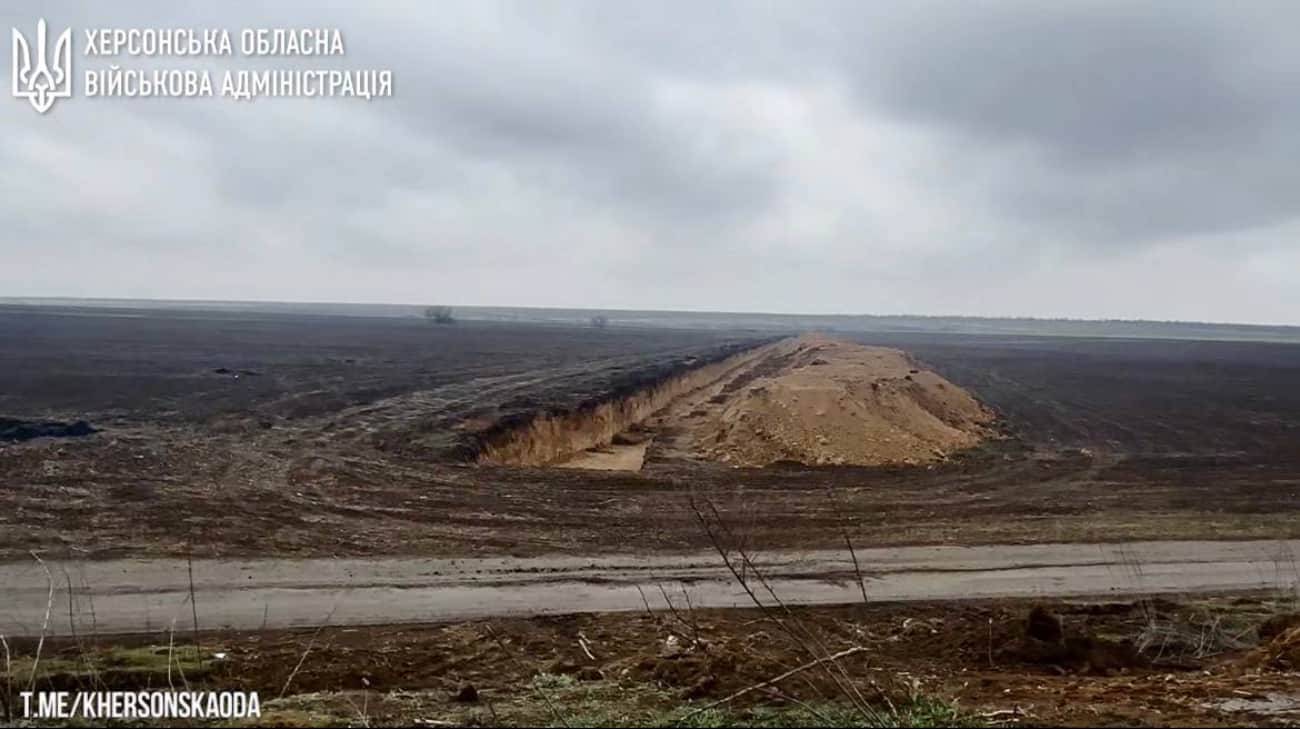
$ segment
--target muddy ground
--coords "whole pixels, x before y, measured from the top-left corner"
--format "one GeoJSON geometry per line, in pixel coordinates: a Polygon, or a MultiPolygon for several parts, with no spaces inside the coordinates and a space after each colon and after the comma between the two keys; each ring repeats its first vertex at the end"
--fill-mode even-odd
{"type": "MultiPolygon", "coordinates": [[[[934,724],[1106,726],[1292,725],[1300,715],[1300,637],[1295,595],[1240,595],[1178,600],[1158,597],[1134,601],[1001,601],[801,608],[774,611],[693,609],[679,598],[676,611],[493,620],[444,625],[198,634],[199,660],[186,647],[194,641],[188,630],[105,642],[93,635],[47,641],[38,688],[166,687],[180,684],[260,692],[265,720],[288,725],[456,724],[559,725],[662,724],[821,657],[858,650],[838,660],[844,674],[815,668],[724,704],[703,724],[754,723],[790,711],[785,720],[811,725],[844,708],[850,690],[879,712],[941,711],[934,724]]],[[[19,673],[29,666],[33,640],[15,644],[19,673]]]]}
{"type": "Polygon", "coordinates": [[[643,329],[597,329],[465,323],[443,328],[412,320],[237,314],[208,315],[5,309],[0,314],[0,416],[88,423],[100,431],[82,438],[44,438],[0,447],[0,557],[18,559],[34,548],[73,558],[193,554],[197,556],[530,554],[702,550],[710,546],[689,506],[690,495],[711,502],[750,543],[773,549],[840,547],[845,532],[859,545],[1300,537],[1300,346],[1286,344],[918,335],[858,335],[862,342],[901,348],[995,408],[1004,438],[922,467],[808,467],[736,468],[650,454],[642,472],[630,473],[477,466],[451,461],[441,447],[456,441],[458,427],[488,427],[503,414],[563,408],[760,338],[754,335],[643,329]]]}

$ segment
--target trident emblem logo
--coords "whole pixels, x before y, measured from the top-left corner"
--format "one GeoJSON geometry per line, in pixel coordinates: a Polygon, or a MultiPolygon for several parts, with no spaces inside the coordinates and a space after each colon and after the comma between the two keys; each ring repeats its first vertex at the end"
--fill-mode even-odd
{"type": "Polygon", "coordinates": [[[12,64],[12,91],[14,97],[28,99],[38,113],[45,114],[58,98],[71,98],[71,29],[66,29],[56,40],[52,56],[47,57],[47,32],[45,19],[40,19],[37,25],[37,51],[34,64],[28,41],[17,28],[13,29],[12,64]]]}

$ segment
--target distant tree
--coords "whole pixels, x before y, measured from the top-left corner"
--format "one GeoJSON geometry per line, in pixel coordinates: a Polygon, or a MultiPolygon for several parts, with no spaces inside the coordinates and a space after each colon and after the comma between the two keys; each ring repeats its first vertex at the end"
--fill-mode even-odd
{"type": "Polygon", "coordinates": [[[607,327],[609,323],[608,318],[604,315],[596,315],[591,318],[591,326],[598,329],[603,329],[607,327]]]}
{"type": "Polygon", "coordinates": [[[429,306],[424,311],[424,315],[427,321],[437,324],[445,325],[455,323],[455,319],[451,308],[446,306],[429,306]]]}

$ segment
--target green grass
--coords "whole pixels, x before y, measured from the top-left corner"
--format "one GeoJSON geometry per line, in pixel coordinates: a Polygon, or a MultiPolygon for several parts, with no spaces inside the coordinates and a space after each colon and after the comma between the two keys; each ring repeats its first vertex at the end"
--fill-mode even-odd
{"type": "MultiPolygon", "coordinates": [[[[172,683],[179,688],[186,681],[206,676],[211,668],[211,661],[205,661],[194,646],[176,645],[169,649],[165,646],[114,647],[100,648],[79,656],[61,656],[43,655],[38,664],[33,656],[16,656],[12,658],[11,668],[13,685],[25,687],[31,680],[33,665],[36,669],[35,680],[37,686],[59,685],[91,688],[103,685],[148,685],[163,687],[168,686],[168,668],[170,663],[172,683]]],[[[9,679],[0,665],[0,687],[6,686],[9,679]]]]}
{"type": "Polygon", "coordinates": [[[373,724],[404,724],[420,719],[474,726],[637,727],[678,726],[693,729],[732,727],[895,727],[984,726],[977,718],[962,712],[955,704],[934,698],[919,698],[891,713],[882,707],[877,715],[866,717],[846,703],[827,702],[799,705],[765,705],[735,708],[724,706],[695,711],[709,702],[694,704],[682,701],[677,694],[649,684],[608,681],[580,682],[571,677],[542,674],[513,696],[485,696],[478,704],[462,705],[450,702],[442,692],[392,692],[380,698],[371,696],[368,707],[361,707],[359,698],[333,694],[302,695],[263,704],[263,721],[295,726],[311,726],[342,722],[361,724],[363,708],[369,708],[364,721],[373,724]]]}
{"type": "MultiPolygon", "coordinates": [[[[469,726],[642,727],[678,726],[693,729],[732,727],[835,727],[866,726],[893,727],[979,726],[983,725],[948,701],[921,697],[891,712],[880,707],[878,715],[865,716],[845,702],[745,706],[721,706],[697,711],[710,702],[684,702],[677,692],[646,683],[608,680],[583,682],[566,675],[540,674],[507,695],[489,691],[475,704],[457,704],[443,691],[329,692],[300,694],[280,699],[262,695],[262,718],[249,724],[297,727],[352,725],[408,725],[420,719],[469,726]]],[[[43,656],[37,668],[37,686],[90,689],[129,685],[133,687],[183,688],[182,673],[190,682],[207,675],[214,665],[191,646],[175,646],[170,651],[171,683],[168,678],[169,655],[167,646],[107,647],[86,656],[43,656]]],[[[31,672],[32,657],[13,659],[14,686],[25,690],[31,672]]],[[[7,679],[0,673],[0,691],[7,679]]]]}

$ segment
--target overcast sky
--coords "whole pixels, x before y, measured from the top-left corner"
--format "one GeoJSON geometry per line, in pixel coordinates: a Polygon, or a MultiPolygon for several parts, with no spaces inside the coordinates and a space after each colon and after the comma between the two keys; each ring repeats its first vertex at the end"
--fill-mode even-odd
{"type": "MultiPolygon", "coordinates": [[[[422,303],[832,313],[897,313],[1177,319],[1300,324],[1300,3],[1293,2],[734,2],[217,3],[5,3],[0,26],[74,28],[76,75],[108,63],[80,56],[87,27],[338,27],[348,55],[309,62],[311,68],[392,68],[395,94],[388,99],[69,99],[44,116],[6,93],[0,111],[0,295],[422,303]]],[[[294,60],[166,60],[168,68],[294,68],[294,60]]]]}

